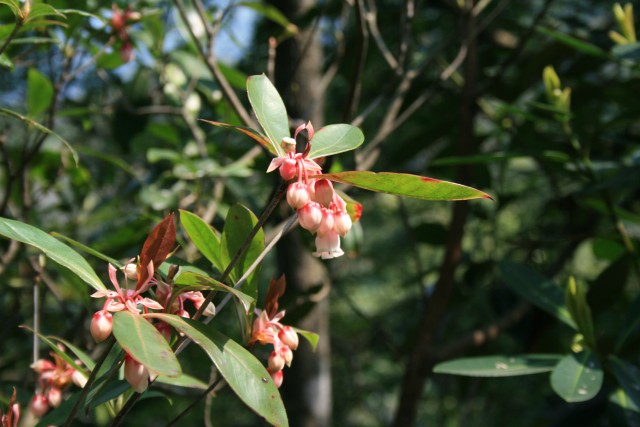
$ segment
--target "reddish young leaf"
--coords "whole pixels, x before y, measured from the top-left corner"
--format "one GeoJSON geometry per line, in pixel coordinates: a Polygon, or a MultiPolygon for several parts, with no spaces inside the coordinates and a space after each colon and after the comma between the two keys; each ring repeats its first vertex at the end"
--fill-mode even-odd
{"type": "Polygon", "coordinates": [[[270,319],[278,312],[278,299],[284,294],[286,286],[286,280],[284,274],[278,279],[271,279],[268,290],[265,302],[264,310],[267,314],[270,319]]]}
{"type": "Polygon", "coordinates": [[[276,150],[271,142],[263,135],[259,132],[253,129],[245,127],[231,125],[219,122],[202,119],[199,119],[200,121],[208,123],[219,127],[231,129],[244,134],[250,137],[256,141],[265,148],[273,154],[277,156],[279,154],[276,150]]]}
{"type": "Polygon", "coordinates": [[[137,265],[138,274],[137,289],[146,282],[149,277],[148,264],[153,261],[153,269],[157,272],[158,267],[162,264],[173,249],[176,239],[176,230],[174,220],[174,213],[171,213],[155,227],[147,238],[140,253],[138,267],[137,265]]]}

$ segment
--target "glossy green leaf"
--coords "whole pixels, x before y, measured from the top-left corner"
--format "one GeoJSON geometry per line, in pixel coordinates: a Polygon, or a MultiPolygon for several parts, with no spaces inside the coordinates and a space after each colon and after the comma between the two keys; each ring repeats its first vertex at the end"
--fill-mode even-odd
{"type": "Polygon", "coordinates": [[[506,356],[502,355],[494,356],[463,358],[452,360],[438,364],[434,367],[433,372],[438,373],[477,377],[504,377],[535,374],[552,371],[562,356],[553,354],[526,354],[528,355],[506,356]]]}
{"type": "MultiPolygon", "coordinates": [[[[123,379],[116,379],[105,383],[104,379],[101,381],[95,381],[95,387],[89,395],[85,403],[85,407],[90,410],[94,409],[101,404],[105,403],[122,395],[131,389],[129,383],[123,379]]],[[[157,381],[161,378],[169,378],[167,377],[159,377],[155,380],[157,381]]]]}
{"type": "MultiPolygon", "coordinates": [[[[247,208],[239,204],[233,206],[228,212],[225,223],[221,240],[221,258],[223,266],[226,268],[234,257],[243,246],[250,233],[258,221],[254,214],[247,208]]],[[[264,233],[261,228],[251,241],[248,248],[245,253],[236,264],[230,275],[231,280],[235,283],[244,273],[264,249],[264,233]]],[[[249,294],[250,296],[255,297],[254,295],[249,294]]]]}
{"type": "Polygon", "coordinates": [[[609,356],[609,359],[611,370],[618,383],[622,388],[629,399],[631,399],[635,408],[640,408],[640,370],[636,365],[614,356],[609,356]]]}
{"type": "Polygon", "coordinates": [[[220,127],[233,130],[237,132],[241,133],[250,137],[256,141],[270,152],[275,155],[279,155],[274,146],[269,139],[261,134],[257,131],[253,129],[245,127],[239,126],[235,126],[223,123],[201,119],[198,120],[220,127]]]}
{"type": "Polygon", "coordinates": [[[591,311],[587,301],[587,289],[583,282],[577,282],[572,275],[569,279],[568,284],[565,290],[565,303],[572,318],[577,326],[578,330],[583,336],[586,343],[590,349],[595,350],[596,343],[591,311]]]}
{"type": "Polygon", "coordinates": [[[491,198],[488,194],[470,187],[458,184],[420,176],[400,173],[383,172],[377,173],[365,171],[350,171],[346,172],[329,173],[316,176],[316,178],[324,178],[334,181],[352,185],[369,190],[401,196],[413,197],[418,199],[435,201],[452,200],[465,200],[481,198],[491,198]]]}
{"type": "Polygon", "coordinates": [[[118,268],[124,266],[118,261],[91,248],[68,237],[56,232],[51,232],[50,235],[62,240],[82,250],[85,252],[111,264],[118,268]]]}
{"type": "Polygon", "coordinates": [[[65,15],[52,6],[48,4],[44,3],[33,4],[29,14],[26,21],[27,23],[34,21],[39,18],[46,16],[55,16],[64,18],[65,15]]]}
{"type": "Polygon", "coordinates": [[[35,247],[39,249],[48,257],[54,261],[67,268],[96,290],[102,290],[106,289],[104,285],[84,258],[72,249],[38,228],[32,226],[21,222],[5,218],[0,218],[0,234],[6,237],[35,247]]]}
{"type": "Polygon", "coordinates": [[[596,396],[602,387],[603,377],[603,372],[599,361],[593,352],[586,350],[579,353],[567,355],[557,364],[550,377],[551,385],[555,392],[563,399],[567,402],[580,402],[589,400],[596,396]]]}
{"type": "Polygon", "coordinates": [[[141,364],[145,365],[150,372],[157,375],[163,375],[171,377],[176,377],[182,374],[180,365],[170,346],[157,329],[145,318],[140,315],[134,314],[127,310],[116,312],[113,316],[113,334],[122,348],[141,364]]]}
{"type": "Polygon", "coordinates": [[[208,388],[208,384],[192,376],[183,373],[177,377],[171,377],[161,376],[156,378],[155,382],[180,387],[196,389],[200,390],[204,390],[208,388]]]}
{"type": "Polygon", "coordinates": [[[28,70],[27,81],[27,110],[30,116],[34,117],[45,111],[51,106],[53,99],[53,86],[47,77],[35,68],[31,68],[28,70]]]}
{"type": "Polygon", "coordinates": [[[247,81],[247,86],[248,96],[253,109],[260,124],[271,142],[274,151],[280,155],[285,154],[280,145],[283,138],[290,137],[289,125],[287,112],[284,103],[276,89],[268,78],[263,74],[250,76],[247,81]]]}
{"type": "Polygon", "coordinates": [[[20,8],[20,4],[18,0],[0,0],[0,5],[5,5],[9,7],[13,13],[16,18],[22,17],[22,13],[20,8]]]}
{"type": "Polygon", "coordinates": [[[504,282],[515,292],[525,299],[547,312],[572,328],[577,329],[577,327],[564,303],[564,297],[562,289],[550,280],[535,270],[523,264],[509,261],[504,261],[500,263],[499,268],[504,282]]]}
{"type": "Polygon", "coordinates": [[[220,238],[217,232],[208,224],[198,216],[190,212],[184,210],[180,210],[179,220],[182,226],[189,237],[196,247],[218,270],[223,271],[224,267],[221,260],[220,253],[220,238]]]}
{"type": "Polygon", "coordinates": [[[536,30],[554,39],[559,42],[585,54],[596,57],[605,59],[610,57],[607,52],[592,44],[563,33],[542,27],[537,27],[536,30]]]}
{"type": "Polygon", "coordinates": [[[175,280],[175,285],[184,285],[197,288],[200,290],[204,289],[221,291],[230,293],[238,299],[242,304],[246,314],[250,309],[251,305],[254,303],[255,299],[249,296],[210,277],[191,272],[178,273],[179,274],[175,280]]]}
{"type": "Polygon", "coordinates": [[[64,144],[66,148],[70,151],[74,160],[75,165],[78,166],[79,159],[77,153],[68,141],[55,132],[48,128],[33,120],[14,111],[3,108],[0,108],[0,114],[3,115],[13,117],[23,121],[27,123],[40,131],[45,133],[54,137],[64,144]]]}
{"type": "Polygon", "coordinates": [[[231,388],[243,402],[273,426],[288,427],[287,415],[280,395],[265,367],[249,352],[239,344],[212,328],[199,322],[173,315],[154,313],[146,316],[162,320],[190,338],[204,350],[214,363],[231,388]]]}
{"type": "Polygon", "coordinates": [[[293,329],[300,335],[307,340],[312,347],[312,350],[315,352],[318,343],[320,338],[320,336],[316,333],[294,327],[293,329]]]}
{"type": "Polygon", "coordinates": [[[326,126],[317,131],[313,137],[311,143],[311,148],[308,155],[309,158],[316,158],[323,157],[353,150],[361,145],[364,140],[364,136],[361,130],[354,126],[347,124],[336,124],[326,126]]]}

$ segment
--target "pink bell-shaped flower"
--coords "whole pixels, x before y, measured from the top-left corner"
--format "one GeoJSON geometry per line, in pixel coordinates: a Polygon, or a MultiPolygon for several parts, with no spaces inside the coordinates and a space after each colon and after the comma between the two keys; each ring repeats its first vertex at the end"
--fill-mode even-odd
{"type": "Polygon", "coordinates": [[[279,352],[275,351],[272,351],[268,360],[268,368],[270,372],[275,372],[280,371],[284,368],[285,364],[285,358],[279,352]]]}
{"type": "Polygon", "coordinates": [[[344,236],[348,233],[352,226],[352,221],[348,213],[343,211],[339,211],[334,214],[334,229],[339,236],[344,236]]]}
{"type": "Polygon", "coordinates": [[[332,183],[326,179],[318,179],[315,183],[314,188],[315,192],[314,195],[314,200],[321,204],[323,207],[328,208],[331,203],[332,203],[334,194],[333,187],[332,183]]]}
{"type": "Polygon", "coordinates": [[[323,259],[330,259],[338,257],[344,254],[340,247],[340,238],[337,233],[333,230],[332,230],[325,234],[318,234],[315,239],[316,251],[312,253],[314,256],[319,257],[323,259]]]}
{"type": "Polygon", "coordinates": [[[270,372],[270,374],[277,388],[280,388],[283,382],[283,372],[282,370],[278,370],[280,371],[270,372]]]}
{"type": "Polygon", "coordinates": [[[289,185],[286,196],[287,202],[292,208],[296,209],[300,209],[308,203],[310,198],[307,187],[303,182],[297,182],[289,185]]]}
{"type": "Polygon", "coordinates": [[[319,204],[315,202],[309,202],[298,210],[298,219],[301,226],[305,229],[313,233],[315,233],[321,225],[323,216],[322,210],[319,204]]]}

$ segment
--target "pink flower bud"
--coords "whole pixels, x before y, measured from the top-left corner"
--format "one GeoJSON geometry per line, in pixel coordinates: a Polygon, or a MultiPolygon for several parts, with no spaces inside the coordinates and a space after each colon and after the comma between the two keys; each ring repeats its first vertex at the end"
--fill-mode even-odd
{"type": "Polygon", "coordinates": [[[31,412],[36,418],[40,418],[45,415],[49,408],[49,402],[46,396],[40,394],[36,394],[33,398],[30,404],[29,408],[31,412]]]}
{"type": "Polygon", "coordinates": [[[315,257],[320,257],[323,259],[329,259],[338,257],[344,254],[340,247],[340,238],[334,230],[333,230],[325,234],[318,234],[315,239],[316,247],[316,251],[312,253],[315,257]]]}
{"type": "Polygon", "coordinates": [[[277,388],[280,388],[281,384],[282,386],[283,378],[283,372],[282,370],[278,370],[280,371],[270,372],[271,377],[273,380],[277,388]]]}
{"type": "Polygon", "coordinates": [[[274,350],[270,355],[269,359],[268,360],[268,368],[270,372],[275,372],[280,371],[284,368],[285,364],[285,360],[283,356],[274,350]]]}
{"type": "Polygon", "coordinates": [[[32,364],[31,363],[31,368],[37,373],[41,374],[46,371],[54,370],[57,367],[51,361],[44,359],[38,359],[37,361],[32,364]]]}
{"type": "Polygon", "coordinates": [[[289,347],[293,350],[296,350],[299,344],[299,340],[297,332],[293,328],[289,326],[284,326],[279,332],[278,336],[282,343],[289,347]]]}
{"type": "Polygon", "coordinates": [[[137,280],[138,276],[137,269],[137,265],[132,263],[128,263],[120,270],[122,270],[127,279],[133,280],[137,280]]]}
{"type": "Polygon", "coordinates": [[[334,214],[334,229],[339,236],[344,236],[348,233],[352,226],[352,221],[349,215],[345,211],[341,211],[334,214]]]}
{"type": "Polygon", "coordinates": [[[292,362],[293,357],[293,353],[290,347],[283,345],[280,349],[280,353],[284,360],[286,364],[286,365],[290,367],[292,362]]]}
{"type": "Polygon", "coordinates": [[[47,398],[50,406],[54,408],[58,407],[61,404],[62,400],[62,393],[60,389],[56,387],[51,387],[48,392],[47,394],[47,398]]]}
{"type": "Polygon", "coordinates": [[[328,208],[331,203],[333,199],[333,188],[332,184],[329,180],[325,179],[318,179],[315,183],[314,187],[315,191],[314,197],[316,201],[326,208],[328,208]]]}
{"type": "Polygon", "coordinates": [[[84,387],[87,381],[87,377],[84,375],[79,371],[75,370],[72,375],[72,381],[74,384],[80,388],[84,387]]]}
{"type": "Polygon", "coordinates": [[[325,208],[322,208],[322,220],[320,225],[317,231],[319,235],[320,234],[326,234],[333,230],[334,224],[334,218],[333,211],[325,208]]]}
{"type": "Polygon", "coordinates": [[[289,185],[286,196],[287,202],[292,208],[296,209],[300,209],[308,203],[310,198],[307,188],[305,184],[301,182],[297,182],[289,185]]]}
{"type": "Polygon", "coordinates": [[[297,172],[297,163],[295,159],[287,158],[282,164],[279,169],[280,174],[284,181],[288,181],[292,179],[296,176],[297,172]]]}
{"type": "Polygon", "coordinates": [[[145,391],[148,386],[149,378],[149,373],[146,367],[135,360],[128,355],[125,355],[125,361],[124,374],[127,381],[131,386],[137,393],[141,393],[145,391]]]}
{"type": "Polygon", "coordinates": [[[167,342],[171,342],[172,332],[170,327],[167,323],[160,321],[154,325],[156,328],[165,339],[167,342]]]}
{"type": "Polygon", "coordinates": [[[112,320],[112,314],[105,310],[100,310],[93,315],[90,327],[90,331],[95,341],[99,343],[103,341],[111,335],[113,327],[112,320]]]}
{"type": "Polygon", "coordinates": [[[298,211],[298,219],[301,226],[305,229],[313,233],[317,231],[321,224],[323,216],[322,211],[319,205],[315,202],[309,202],[300,209],[298,211]]]}

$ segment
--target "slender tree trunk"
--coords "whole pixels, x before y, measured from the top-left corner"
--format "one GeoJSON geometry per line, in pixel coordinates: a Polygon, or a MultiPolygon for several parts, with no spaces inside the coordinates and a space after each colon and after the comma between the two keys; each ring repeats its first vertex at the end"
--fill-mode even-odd
{"type": "MultiPolygon", "coordinates": [[[[314,295],[325,295],[324,298],[313,298],[313,307],[296,326],[319,333],[321,338],[316,353],[306,343],[302,343],[294,355],[292,367],[286,369],[282,391],[291,426],[319,427],[331,425],[331,391],[329,329],[329,301],[326,297],[329,293],[320,291],[314,295]]],[[[275,83],[286,104],[290,117],[306,121],[310,119],[316,129],[322,125],[324,104],[323,95],[318,89],[322,73],[323,51],[317,32],[312,28],[300,28],[300,33],[283,43],[276,49],[275,74],[275,83]]],[[[287,296],[306,295],[313,289],[328,290],[329,283],[327,270],[323,263],[311,255],[300,230],[295,230],[279,242],[277,249],[279,269],[285,274],[287,282],[287,296]]],[[[271,0],[270,3],[280,9],[295,24],[316,5],[316,0],[271,0]]]]}

